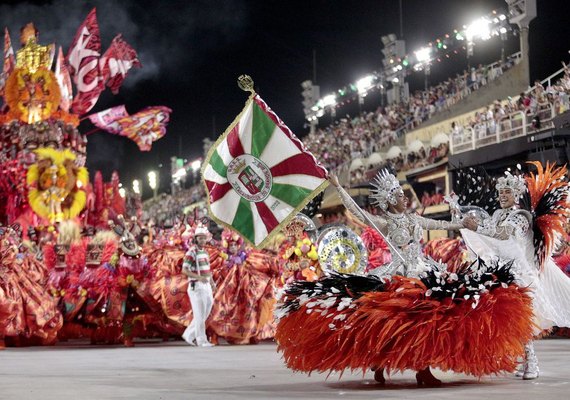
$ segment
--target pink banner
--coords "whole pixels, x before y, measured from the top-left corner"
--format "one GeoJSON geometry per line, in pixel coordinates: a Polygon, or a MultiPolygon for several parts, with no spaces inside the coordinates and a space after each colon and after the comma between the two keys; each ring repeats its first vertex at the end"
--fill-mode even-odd
{"type": "Polygon", "coordinates": [[[109,132],[115,134],[120,134],[121,130],[121,125],[116,121],[122,118],[128,117],[128,114],[124,105],[120,105],[100,112],[89,116],[89,120],[96,126],[101,129],[109,132]]]}
{"type": "Polygon", "coordinates": [[[163,137],[166,132],[166,127],[169,121],[171,109],[164,106],[159,106],[149,107],[135,114],[129,116],[124,106],[118,106],[89,116],[90,121],[99,128],[114,134],[128,137],[136,143],[141,151],[147,151],[151,150],[153,142],[163,137]]]}
{"type": "Polygon", "coordinates": [[[156,106],[147,108],[131,116],[117,120],[122,128],[120,135],[128,137],[136,143],[141,151],[150,151],[153,142],[164,136],[166,132],[166,126],[169,121],[170,114],[172,111],[170,108],[162,106],[156,106]]]}

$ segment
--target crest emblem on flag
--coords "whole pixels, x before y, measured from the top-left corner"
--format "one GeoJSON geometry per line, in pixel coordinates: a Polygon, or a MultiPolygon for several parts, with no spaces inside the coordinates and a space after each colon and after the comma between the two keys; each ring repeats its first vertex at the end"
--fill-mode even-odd
{"type": "Polygon", "coordinates": [[[232,160],[228,166],[227,177],[229,182],[235,191],[242,197],[251,202],[259,202],[265,200],[270,194],[272,186],[272,176],[269,167],[259,159],[249,154],[244,154],[232,160]]]}
{"type": "Polygon", "coordinates": [[[210,150],[203,164],[202,175],[208,195],[210,214],[217,222],[238,232],[249,242],[257,247],[261,247],[309,202],[309,201],[328,186],[326,169],[306,150],[301,142],[257,94],[253,92],[242,111],[210,150]]]}

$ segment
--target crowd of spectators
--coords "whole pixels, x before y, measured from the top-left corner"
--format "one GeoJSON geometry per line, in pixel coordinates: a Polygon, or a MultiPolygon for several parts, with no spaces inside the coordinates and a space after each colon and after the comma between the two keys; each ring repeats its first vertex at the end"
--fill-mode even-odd
{"type": "Polygon", "coordinates": [[[470,140],[474,134],[476,139],[481,139],[494,136],[499,128],[504,140],[510,136],[521,136],[523,121],[532,130],[537,130],[546,127],[545,124],[554,116],[564,112],[570,108],[570,68],[565,65],[563,76],[553,84],[545,88],[538,79],[529,92],[523,92],[516,98],[509,98],[503,101],[497,100],[483,110],[475,112],[470,120],[463,125],[452,123],[451,136],[452,142],[459,143],[470,140]]]}
{"type": "Polygon", "coordinates": [[[303,140],[306,147],[328,168],[333,169],[355,158],[366,156],[391,144],[401,135],[407,131],[415,128],[438,113],[448,109],[459,101],[503,74],[504,71],[515,65],[516,57],[509,57],[505,63],[498,62],[487,66],[480,65],[446,80],[426,91],[416,91],[406,102],[380,107],[374,112],[362,113],[354,119],[347,116],[324,128],[319,128],[313,133],[308,134],[303,140]]]}
{"type": "Polygon", "coordinates": [[[178,218],[183,215],[183,212],[186,207],[204,200],[205,198],[205,191],[203,185],[199,184],[187,189],[180,190],[173,195],[162,193],[155,198],[148,199],[143,205],[143,220],[148,220],[152,219],[155,226],[164,227],[173,226],[178,218]]]}

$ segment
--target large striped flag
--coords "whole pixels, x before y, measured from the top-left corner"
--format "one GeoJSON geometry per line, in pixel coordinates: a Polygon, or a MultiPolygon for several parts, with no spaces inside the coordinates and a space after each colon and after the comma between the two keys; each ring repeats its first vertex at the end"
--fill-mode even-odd
{"type": "Polygon", "coordinates": [[[327,171],[304,147],[301,142],[257,94],[252,93],[244,108],[210,150],[202,167],[202,177],[208,193],[210,214],[218,223],[238,231],[246,240],[258,248],[263,247],[267,241],[315,196],[327,187],[327,171]]]}

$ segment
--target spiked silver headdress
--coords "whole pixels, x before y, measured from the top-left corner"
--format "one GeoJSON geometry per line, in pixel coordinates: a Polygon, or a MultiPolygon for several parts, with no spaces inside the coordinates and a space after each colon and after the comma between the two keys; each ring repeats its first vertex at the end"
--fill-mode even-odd
{"type": "Polygon", "coordinates": [[[396,196],[402,189],[397,178],[386,170],[381,170],[377,175],[372,182],[373,188],[369,197],[372,201],[372,204],[379,206],[383,211],[387,211],[388,207],[388,203],[394,205],[398,202],[396,196]]]}

